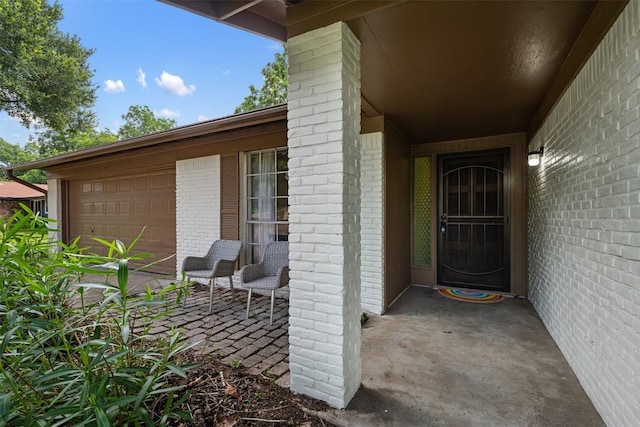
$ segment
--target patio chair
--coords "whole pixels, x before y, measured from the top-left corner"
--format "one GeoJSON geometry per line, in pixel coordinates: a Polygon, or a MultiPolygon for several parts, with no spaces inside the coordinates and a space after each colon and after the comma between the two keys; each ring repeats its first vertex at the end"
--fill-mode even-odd
{"type": "MultiPolygon", "coordinates": [[[[233,296],[235,297],[235,291],[233,285],[233,276],[235,268],[242,246],[242,242],[234,240],[217,240],[212,245],[207,254],[203,257],[190,256],[185,258],[183,262],[182,271],[186,278],[202,278],[209,279],[209,314],[212,310],[213,292],[216,277],[229,277],[230,285],[233,296]]],[[[184,307],[186,302],[186,295],[181,306],[184,307]]]]}
{"type": "Polygon", "coordinates": [[[251,298],[253,289],[258,289],[271,290],[270,325],[272,325],[275,294],[276,289],[287,285],[289,281],[289,275],[288,258],[289,254],[288,247],[288,242],[272,242],[267,245],[265,249],[260,263],[247,265],[242,268],[240,272],[241,285],[249,290],[247,303],[246,318],[248,319],[250,310],[251,298]]]}

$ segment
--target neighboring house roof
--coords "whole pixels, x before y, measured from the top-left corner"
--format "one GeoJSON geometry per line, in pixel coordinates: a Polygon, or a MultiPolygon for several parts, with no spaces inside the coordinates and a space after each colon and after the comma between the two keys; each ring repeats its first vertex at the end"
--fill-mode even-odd
{"type": "MultiPolygon", "coordinates": [[[[37,191],[17,182],[0,182],[0,200],[12,200],[33,199],[44,198],[45,194],[37,191]]],[[[45,184],[34,184],[43,190],[47,190],[48,186],[45,184]]]]}
{"type": "Polygon", "coordinates": [[[45,168],[95,157],[138,149],[166,143],[170,143],[231,130],[245,128],[266,123],[274,122],[286,119],[287,109],[286,104],[253,111],[187,125],[148,135],[112,143],[100,145],[89,148],[36,161],[4,168],[11,171],[20,171],[45,168]]]}

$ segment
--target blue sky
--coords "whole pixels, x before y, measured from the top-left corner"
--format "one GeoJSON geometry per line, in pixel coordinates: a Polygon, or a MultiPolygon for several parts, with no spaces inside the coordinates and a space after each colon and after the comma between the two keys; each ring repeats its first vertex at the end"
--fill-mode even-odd
{"type": "MultiPolygon", "coordinates": [[[[96,49],[89,61],[95,71],[94,82],[98,87],[95,107],[100,129],[118,130],[122,117],[131,105],[148,105],[157,116],[173,118],[181,125],[232,114],[234,109],[249,92],[248,87],[253,84],[259,87],[262,83],[261,69],[268,62],[273,61],[275,52],[281,52],[282,48],[279,42],[254,35],[154,0],[58,0],[64,10],[64,18],[58,26],[62,31],[78,35],[84,47],[96,49]]],[[[0,113],[0,137],[11,143],[25,145],[31,132],[4,113],[0,113]]]]}

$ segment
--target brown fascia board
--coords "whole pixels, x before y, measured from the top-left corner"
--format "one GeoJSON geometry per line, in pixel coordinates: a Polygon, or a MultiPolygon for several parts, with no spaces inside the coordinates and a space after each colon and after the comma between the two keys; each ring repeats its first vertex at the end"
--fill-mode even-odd
{"type": "Polygon", "coordinates": [[[283,120],[286,120],[287,110],[287,105],[281,105],[267,108],[183,126],[166,131],[122,141],[97,146],[74,152],[32,162],[5,167],[4,171],[20,171],[45,168],[105,155],[123,152],[137,149],[216,133],[283,120]]]}
{"type": "Polygon", "coordinates": [[[287,9],[287,29],[289,38],[341,21],[348,22],[360,18],[377,11],[395,6],[409,0],[379,0],[373,1],[351,0],[335,0],[333,1],[300,1],[290,5],[287,9]]]}
{"type": "Polygon", "coordinates": [[[280,23],[255,13],[251,12],[251,7],[263,1],[262,0],[248,1],[218,1],[210,0],[206,1],[200,0],[157,0],[163,3],[185,10],[227,25],[259,35],[279,41],[285,42],[287,39],[287,29],[284,23],[280,23]]]}

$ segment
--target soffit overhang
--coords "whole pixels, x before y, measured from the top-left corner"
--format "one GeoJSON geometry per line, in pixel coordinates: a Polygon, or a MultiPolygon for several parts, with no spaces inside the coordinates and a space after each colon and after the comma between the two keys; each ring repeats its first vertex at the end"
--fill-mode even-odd
{"type": "Polygon", "coordinates": [[[383,113],[414,143],[420,143],[526,131],[531,138],[627,3],[627,1],[364,1],[255,0],[249,1],[183,0],[160,0],[167,3],[227,24],[282,41],[294,36],[340,21],[345,21],[362,43],[361,60],[363,111],[368,117],[383,113]]]}

